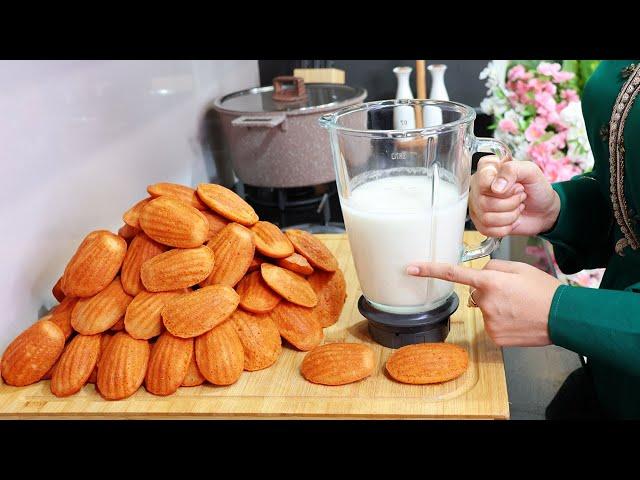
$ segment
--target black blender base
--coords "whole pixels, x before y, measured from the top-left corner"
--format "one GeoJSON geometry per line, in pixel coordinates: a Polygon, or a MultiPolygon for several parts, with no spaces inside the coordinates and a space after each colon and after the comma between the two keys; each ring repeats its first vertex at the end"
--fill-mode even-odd
{"type": "Polygon", "coordinates": [[[412,314],[394,314],[380,311],[368,302],[362,295],[358,300],[358,309],[363,316],[368,319],[368,326],[369,332],[374,341],[386,347],[393,348],[399,348],[406,345],[422,343],[444,342],[450,330],[450,317],[457,309],[459,305],[459,298],[454,292],[443,305],[430,311],[412,314]]]}

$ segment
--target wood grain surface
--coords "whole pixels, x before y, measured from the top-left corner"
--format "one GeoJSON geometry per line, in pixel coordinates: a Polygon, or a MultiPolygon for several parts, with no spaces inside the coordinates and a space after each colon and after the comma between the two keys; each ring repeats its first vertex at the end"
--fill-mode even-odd
{"type": "MultiPolygon", "coordinates": [[[[228,387],[219,387],[208,384],[196,387],[181,387],[176,394],[166,397],[156,397],[142,388],[130,398],[119,401],[104,401],[95,390],[94,385],[86,385],[77,395],[58,399],[50,393],[49,380],[21,388],[0,384],[0,418],[289,418],[406,418],[417,419],[428,418],[507,419],[509,415],[506,380],[501,349],[494,344],[484,330],[480,310],[466,307],[468,288],[457,284],[456,291],[460,298],[460,306],[453,316],[448,341],[461,345],[469,351],[470,362],[467,372],[457,379],[443,384],[419,386],[397,383],[386,375],[384,365],[392,351],[373,342],[368,336],[365,319],[358,313],[357,304],[360,290],[346,235],[318,235],[335,254],[344,272],[347,284],[347,300],[339,321],[325,330],[325,342],[345,341],[369,343],[376,351],[377,366],[373,376],[354,384],[330,387],[312,384],[304,380],[299,371],[305,353],[296,351],[285,344],[282,355],[272,367],[262,371],[244,372],[237,383],[228,387]]],[[[476,244],[483,238],[475,232],[465,232],[465,243],[476,244]]],[[[487,262],[486,258],[471,262],[473,267],[480,268],[487,262]]]]}

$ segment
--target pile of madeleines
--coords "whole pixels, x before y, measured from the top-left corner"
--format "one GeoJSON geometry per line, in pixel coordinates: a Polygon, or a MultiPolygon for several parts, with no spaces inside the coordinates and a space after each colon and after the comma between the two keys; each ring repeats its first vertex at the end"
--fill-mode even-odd
{"type": "MultiPolygon", "coordinates": [[[[234,384],[244,372],[265,369],[274,364],[282,351],[282,337],[294,348],[308,352],[302,363],[300,372],[310,382],[327,385],[338,385],[359,381],[374,373],[375,361],[373,350],[363,343],[331,343],[323,345],[323,329],[337,322],[346,299],[346,282],[335,257],[322,242],[308,232],[293,229],[283,232],[273,223],[260,221],[253,208],[234,192],[217,184],[200,184],[196,190],[179,184],[161,183],[148,186],[148,196],[123,214],[124,223],[117,235],[104,229],[87,234],[51,291],[60,303],[48,314],[19,335],[5,350],[0,365],[2,378],[8,385],[25,386],[49,378],[52,394],[62,397],[77,393],[86,383],[94,383],[101,396],[109,401],[131,397],[143,384],[149,393],[169,396],[182,386],[195,386],[208,382],[221,386],[234,384]]],[[[412,384],[451,380],[466,370],[466,352],[454,345],[442,344],[426,352],[406,352],[386,365],[392,377],[412,384]],[[444,354],[450,365],[445,376],[437,365],[416,379],[415,354],[440,362],[444,354]]]]}

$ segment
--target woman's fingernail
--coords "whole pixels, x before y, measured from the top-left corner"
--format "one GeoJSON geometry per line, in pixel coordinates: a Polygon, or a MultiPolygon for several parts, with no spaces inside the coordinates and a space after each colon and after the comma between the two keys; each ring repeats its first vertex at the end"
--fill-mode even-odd
{"type": "Polygon", "coordinates": [[[521,212],[525,209],[525,205],[523,204],[522,203],[519,207],[520,212],[521,212]]]}
{"type": "Polygon", "coordinates": [[[407,269],[407,273],[411,275],[416,275],[420,273],[420,269],[418,267],[414,266],[409,266],[407,269]]]}
{"type": "Polygon", "coordinates": [[[493,182],[492,187],[492,188],[495,192],[500,193],[504,191],[506,187],[508,181],[502,178],[499,178],[493,182]]]}

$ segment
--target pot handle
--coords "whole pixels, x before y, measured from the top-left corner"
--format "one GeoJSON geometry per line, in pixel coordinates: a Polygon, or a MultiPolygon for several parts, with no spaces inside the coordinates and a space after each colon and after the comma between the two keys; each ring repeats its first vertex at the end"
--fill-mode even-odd
{"type": "Polygon", "coordinates": [[[279,125],[284,129],[284,122],[286,118],[286,114],[278,114],[274,115],[254,116],[240,116],[230,122],[233,127],[250,127],[273,128],[279,125]]]}
{"type": "Polygon", "coordinates": [[[275,101],[284,101],[282,102],[299,101],[305,99],[307,95],[304,80],[302,77],[288,76],[278,76],[273,79],[273,89],[272,99],[275,101]]]}

